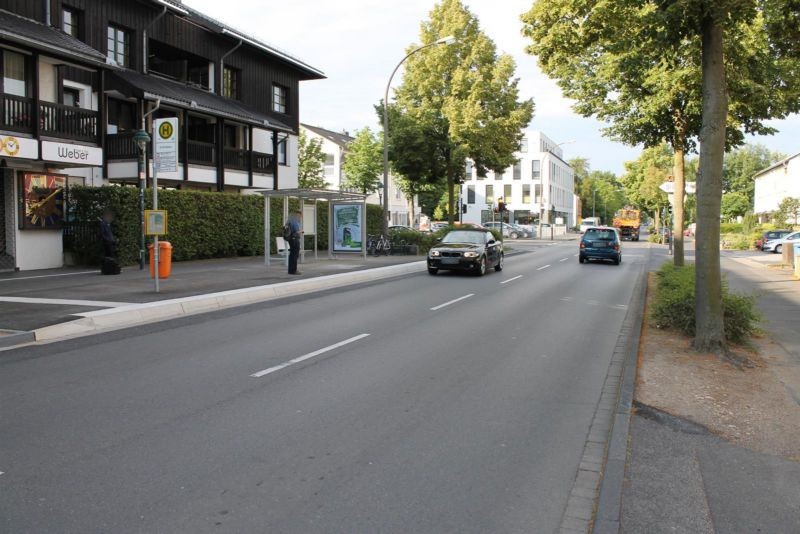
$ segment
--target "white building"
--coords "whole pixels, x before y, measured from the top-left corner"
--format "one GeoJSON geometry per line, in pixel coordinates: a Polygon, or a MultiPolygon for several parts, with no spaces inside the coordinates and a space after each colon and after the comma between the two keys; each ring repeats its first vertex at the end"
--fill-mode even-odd
{"type": "MultiPolygon", "coordinates": [[[[342,189],[345,178],[342,166],[347,154],[349,145],[354,139],[348,132],[337,132],[319,127],[301,123],[301,127],[309,140],[313,139],[318,140],[322,143],[321,148],[326,157],[324,168],[324,177],[330,189],[342,189]]],[[[417,224],[420,211],[415,202],[415,221],[409,221],[410,205],[390,174],[389,179],[389,209],[392,225],[400,225],[417,224]]],[[[383,192],[382,190],[367,196],[367,202],[376,205],[381,205],[383,192]]]]}
{"type": "Polygon", "coordinates": [[[800,152],[756,173],[753,178],[755,182],[754,207],[754,213],[762,218],[778,210],[780,202],[786,198],[800,198],[800,152]]]}
{"type": "Polygon", "coordinates": [[[489,172],[487,176],[479,176],[471,161],[467,161],[465,182],[461,189],[462,202],[467,206],[462,221],[480,224],[491,220],[499,198],[503,198],[508,211],[508,221],[519,224],[558,223],[572,226],[576,225],[574,194],[574,174],[572,168],[563,158],[563,152],[557,144],[539,131],[528,131],[521,143],[520,149],[515,155],[517,162],[502,174],[489,172]]]}

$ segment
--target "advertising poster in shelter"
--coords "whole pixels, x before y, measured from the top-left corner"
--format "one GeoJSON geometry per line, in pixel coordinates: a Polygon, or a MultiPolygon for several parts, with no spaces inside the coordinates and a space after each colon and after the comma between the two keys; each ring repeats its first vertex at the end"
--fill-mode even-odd
{"type": "Polygon", "coordinates": [[[19,194],[20,198],[20,229],[25,230],[37,229],[52,230],[62,229],[64,219],[64,193],[68,179],[67,175],[25,173],[20,178],[19,194]]]}
{"type": "Polygon", "coordinates": [[[334,251],[345,252],[363,252],[362,233],[362,224],[363,206],[355,204],[334,204],[333,209],[334,251]]]}

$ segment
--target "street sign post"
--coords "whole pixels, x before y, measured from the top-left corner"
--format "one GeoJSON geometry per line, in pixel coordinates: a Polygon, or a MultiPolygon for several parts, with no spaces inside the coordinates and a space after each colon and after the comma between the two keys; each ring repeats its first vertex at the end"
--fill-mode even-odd
{"type": "MultiPolygon", "coordinates": [[[[161,175],[165,178],[178,179],[178,138],[179,124],[177,118],[165,118],[153,120],[154,160],[153,183],[153,211],[158,211],[158,176],[161,175]]],[[[159,292],[159,252],[158,234],[154,234],[153,247],[155,292],[159,292]]],[[[166,215],[162,219],[166,227],[166,215]]]]}

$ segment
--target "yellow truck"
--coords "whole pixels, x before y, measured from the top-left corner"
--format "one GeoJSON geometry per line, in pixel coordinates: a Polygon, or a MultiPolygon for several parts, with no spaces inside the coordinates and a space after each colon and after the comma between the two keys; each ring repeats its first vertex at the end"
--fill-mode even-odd
{"type": "Polygon", "coordinates": [[[612,225],[619,230],[621,238],[628,238],[633,241],[639,241],[641,218],[640,210],[625,208],[617,211],[614,216],[612,225]]]}

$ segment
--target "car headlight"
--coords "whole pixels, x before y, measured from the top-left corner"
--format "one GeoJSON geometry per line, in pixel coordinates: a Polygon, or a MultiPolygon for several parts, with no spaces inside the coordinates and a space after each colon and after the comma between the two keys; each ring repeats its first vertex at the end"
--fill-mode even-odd
{"type": "Polygon", "coordinates": [[[430,253],[430,256],[433,257],[439,257],[440,255],[440,251],[436,250],[432,250],[430,253]]]}
{"type": "Polygon", "coordinates": [[[478,257],[478,253],[477,252],[473,252],[469,251],[468,252],[464,252],[463,256],[466,258],[474,258],[478,257]]]}

